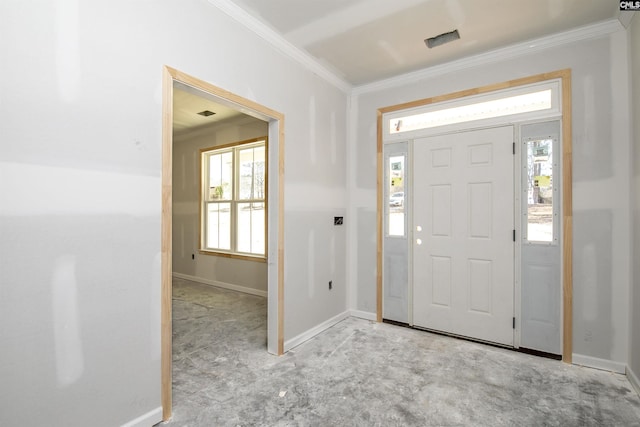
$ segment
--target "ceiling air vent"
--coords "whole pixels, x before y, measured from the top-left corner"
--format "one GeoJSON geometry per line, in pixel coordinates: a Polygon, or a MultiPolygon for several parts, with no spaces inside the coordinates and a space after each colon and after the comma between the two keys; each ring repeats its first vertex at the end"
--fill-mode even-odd
{"type": "Polygon", "coordinates": [[[458,30],[453,30],[453,31],[441,34],[434,37],[428,38],[424,40],[428,48],[436,47],[455,40],[458,40],[460,37],[458,30]]]}
{"type": "Polygon", "coordinates": [[[217,114],[216,113],[209,110],[205,110],[200,112],[199,112],[196,114],[206,117],[211,116],[215,114],[217,114]]]}

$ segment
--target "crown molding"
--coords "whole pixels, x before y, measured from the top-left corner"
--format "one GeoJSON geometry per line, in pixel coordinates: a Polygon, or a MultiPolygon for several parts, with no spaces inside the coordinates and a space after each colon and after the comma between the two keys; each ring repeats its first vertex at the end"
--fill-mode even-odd
{"type": "Polygon", "coordinates": [[[331,70],[323,65],[310,55],[289,42],[281,35],[263,22],[259,20],[237,5],[231,0],[206,0],[211,4],[248,29],[286,56],[294,60],[304,67],[325,80],[347,94],[358,95],[400,86],[416,82],[424,79],[517,57],[585,40],[601,37],[628,27],[635,12],[629,12],[619,13],[617,18],[612,19],[516,44],[442,64],[367,84],[354,87],[331,70]]]}
{"type": "Polygon", "coordinates": [[[617,18],[624,28],[628,28],[633,18],[636,13],[636,11],[620,11],[618,12],[618,16],[617,18]]]}
{"type": "Polygon", "coordinates": [[[621,22],[617,19],[613,19],[577,28],[564,32],[555,34],[493,50],[484,53],[437,65],[417,71],[367,84],[354,87],[352,91],[353,96],[367,93],[396,87],[417,82],[424,79],[479,66],[517,57],[580,41],[601,37],[623,29],[621,22]]]}
{"type": "Polygon", "coordinates": [[[353,86],[322,65],[314,58],[310,55],[294,46],[273,29],[253,16],[230,0],[208,0],[208,2],[257,35],[286,56],[294,60],[312,72],[325,80],[347,94],[351,92],[353,86]]]}

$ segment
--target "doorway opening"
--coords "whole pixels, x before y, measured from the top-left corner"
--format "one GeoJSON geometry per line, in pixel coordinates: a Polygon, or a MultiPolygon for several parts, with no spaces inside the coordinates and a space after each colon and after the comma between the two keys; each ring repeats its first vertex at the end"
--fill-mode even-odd
{"type": "MultiPolygon", "coordinates": [[[[555,244],[558,269],[557,299],[561,300],[556,328],[562,342],[556,347],[565,362],[571,363],[572,323],[572,301],[571,106],[570,69],[554,72],[378,109],[378,199],[377,320],[382,322],[389,312],[400,312],[402,318],[393,320],[463,336],[476,336],[473,330],[494,331],[494,326],[480,325],[484,315],[493,316],[501,301],[514,301],[501,317],[502,339],[477,336],[481,340],[519,346],[526,313],[522,314],[521,268],[538,267],[538,258],[528,264],[523,262],[524,246],[538,245],[544,251],[555,244]],[[526,150],[521,151],[520,139],[532,136],[521,133],[528,129],[538,132],[541,128],[526,123],[557,121],[559,141],[555,158],[560,159],[554,182],[559,192],[552,215],[560,238],[544,245],[527,240],[527,221],[531,222],[531,210],[548,211],[548,206],[537,206],[528,210],[519,205],[530,200],[515,190],[520,188],[520,167],[527,167],[526,150]],[[474,256],[465,253],[469,246],[487,244],[495,238],[495,233],[507,235],[513,246],[505,249],[503,260],[516,259],[515,264],[499,269],[488,249],[478,249],[474,256]],[[506,168],[502,177],[478,176],[484,165],[490,165],[506,152],[510,155],[499,163],[506,168]],[[512,282],[511,289],[499,298],[494,295],[494,274],[505,272],[503,280],[512,282]],[[391,270],[397,272],[399,259],[404,260],[407,289],[394,289],[400,282],[389,279],[391,270]],[[510,194],[511,214],[501,220],[498,216],[503,194],[510,194]],[[455,317],[446,318],[454,298],[466,304],[455,317]],[[491,129],[511,125],[501,137],[484,135],[491,129]],[[511,188],[496,190],[506,179],[511,183],[511,188]],[[497,104],[506,99],[517,104],[507,106],[497,104]],[[490,225],[507,223],[506,231],[490,225]],[[425,304],[429,305],[428,313],[418,313],[425,304]],[[393,194],[402,194],[402,202],[393,199],[393,194]],[[501,114],[486,114],[494,109],[501,114]],[[525,153],[523,161],[516,153],[525,153]],[[476,320],[465,319],[471,315],[476,316],[476,320]],[[526,217],[522,227],[520,217],[526,217]],[[491,198],[494,204],[484,202],[491,198]]],[[[542,173],[535,177],[548,187],[542,173]]]]}
{"type": "Polygon", "coordinates": [[[268,170],[266,235],[267,293],[267,349],[270,353],[281,355],[284,351],[284,210],[284,115],[278,112],[172,68],[165,66],[163,70],[163,86],[162,197],[161,240],[161,395],[164,420],[168,420],[172,413],[172,320],[173,232],[172,228],[173,212],[173,130],[174,115],[173,104],[175,86],[191,88],[210,98],[215,102],[268,123],[268,134],[269,146],[267,166],[268,170]]]}

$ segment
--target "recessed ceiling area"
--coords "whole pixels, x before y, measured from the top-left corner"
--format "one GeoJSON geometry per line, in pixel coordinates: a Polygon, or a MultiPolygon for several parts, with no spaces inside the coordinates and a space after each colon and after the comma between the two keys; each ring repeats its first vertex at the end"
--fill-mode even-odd
{"type": "Polygon", "coordinates": [[[618,2],[607,0],[367,0],[329,0],[321,1],[279,0],[233,0],[234,3],[273,29],[289,42],[313,56],[317,61],[354,86],[370,83],[523,42],[614,19],[620,15],[618,2]],[[424,40],[456,29],[459,31],[460,39],[434,49],[427,49],[424,40]]]}

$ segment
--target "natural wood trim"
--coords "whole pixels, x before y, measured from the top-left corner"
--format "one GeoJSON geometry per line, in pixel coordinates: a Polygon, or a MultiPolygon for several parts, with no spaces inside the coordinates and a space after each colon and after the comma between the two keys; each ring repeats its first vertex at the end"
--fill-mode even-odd
{"type": "Polygon", "coordinates": [[[562,78],[568,70],[560,70],[512,80],[508,81],[475,88],[432,97],[380,108],[378,111],[383,114],[413,108],[420,107],[428,105],[481,94],[512,88],[525,85],[538,83],[544,81],[562,78]]]}
{"type": "Polygon", "coordinates": [[[172,190],[173,108],[173,80],[169,71],[165,68],[163,72],[162,88],[163,92],[162,127],[162,179],[161,248],[161,392],[162,416],[164,421],[170,420],[172,413],[172,283],[172,190]]]}
{"type": "Polygon", "coordinates": [[[161,227],[161,400],[163,411],[163,420],[170,420],[172,412],[172,320],[171,316],[172,306],[172,188],[173,108],[173,83],[177,81],[224,99],[255,112],[278,124],[279,139],[278,144],[278,202],[277,275],[277,351],[279,355],[284,354],[284,164],[284,115],[278,112],[172,68],[164,65],[162,82],[163,94],[162,121],[162,204],[161,227]]]}
{"type": "Polygon", "coordinates": [[[563,246],[562,250],[563,266],[563,355],[563,362],[572,363],[573,322],[573,306],[572,302],[573,290],[572,252],[573,246],[573,230],[572,223],[573,219],[572,196],[572,105],[571,69],[561,70],[562,92],[562,142],[563,182],[562,186],[563,230],[563,246]]]}
{"type": "Polygon", "coordinates": [[[377,267],[377,320],[382,322],[382,268],[383,264],[382,243],[383,234],[382,201],[383,169],[382,159],[383,131],[382,115],[386,113],[409,109],[451,100],[556,79],[561,79],[562,104],[563,187],[562,193],[563,213],[563,248],[562,252],[563,274],[562,283],[563,293],[563,335],[562,352],[563,362],[572,363],[572,321],[573,317],[572,304],[572,245],[573,241],[572,218],[572,115],[571,92],[571,69],[560,70],[456,92],[380,108],[377,111],[377,224],[378,244],[377,267]]]}
{"type": "Polygon", "coordinates": [[[281,120],[284,116],[280,113],[274,110],[270,109],[251,100],[247,99],[209,83],[194,77],[170,67],[166,66],[166,68],[175,80],[179,81],[185,84],[212,94],[220,98],[223,98],[234,103],[241,105],[246,108],[262,114],[274,120],[281,120]]]}

